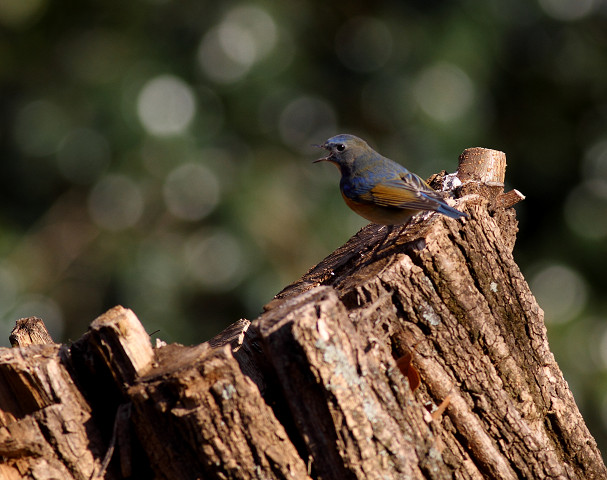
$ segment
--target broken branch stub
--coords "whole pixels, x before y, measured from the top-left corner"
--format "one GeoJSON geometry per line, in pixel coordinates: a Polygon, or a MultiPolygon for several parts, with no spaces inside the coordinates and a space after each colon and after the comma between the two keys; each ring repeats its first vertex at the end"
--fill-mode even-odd
{"type": "Polygon", "coordinates": [[[30,345],[50,344],[54,343],[42,319],[35,317],[28,317],[17,320],[16,325],[11,332],[9,339],[10,342],[13,347],[22,347],[30,345]]]}
{"type": "Polygon", "coordinates": [[[504,152],[480,147],[466,149],[460,156],[457,175],[461,182],[474,181],[486,184],[504,184],[506,165],[506,156],[504,152]]]}

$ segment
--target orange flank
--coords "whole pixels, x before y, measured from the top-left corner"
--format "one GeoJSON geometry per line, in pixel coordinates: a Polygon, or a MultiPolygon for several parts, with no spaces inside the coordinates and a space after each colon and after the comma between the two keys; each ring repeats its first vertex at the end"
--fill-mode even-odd
{"type": "Polygon", "coordinates": [[[356,213],[366,219],[376,224],[387,225],[404,224],[414,215],[420,211],[395,207],[389,207],[379,206],[373,203],[359,202],[349,198],[342,193],[342,195],[347,205],[356,213]]]}

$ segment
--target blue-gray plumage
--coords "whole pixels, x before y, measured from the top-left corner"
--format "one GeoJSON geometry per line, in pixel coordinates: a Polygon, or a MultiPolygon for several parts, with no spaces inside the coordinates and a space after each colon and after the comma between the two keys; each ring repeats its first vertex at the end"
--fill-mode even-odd
{"type": "Polygon", "coordinates": [[[336,165],[341,173],[340,190],[347,205],[354,211],[371,222],[386,225],[399,225],[407,223],[414,214],[425,210],[436,211],[452,218],[468,217],[465,213],[459,211],[448,205],[440,195],[426,184],[421,178],[401,165],[377,153],[363,140],[355,136],[347,134],[340,134],[329,139],[320,147],[328,151],[329,155],[316,161],[328,161],[336,165]]]}

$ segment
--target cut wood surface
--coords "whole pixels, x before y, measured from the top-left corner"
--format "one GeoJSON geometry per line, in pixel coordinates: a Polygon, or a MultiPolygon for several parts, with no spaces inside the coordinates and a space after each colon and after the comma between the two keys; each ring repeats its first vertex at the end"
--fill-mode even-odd
{"type": "Polygon", "coordinates": [[[456,220],[432,213],[418,215],[406,228],[369,225],[267,304],[262,315],[253,321],[242,319],[208,342],[191,347],[174,344],[154,347],[134,313],[119,306],[96,319],[83,337],[71,345],[35,345],[28,334],[18,348],[0,350],[0,478],[71,479],[111,478],[215,479],[606,479],[607,470],[549,348],[542,313],[512,256],[518,226],[512,205],[525,197],[517,191],[503,192],[505,154],[490,149],[469,149],[461,155],[458,176],[438,174],[429,181],[434,188],[447,191],[471,218],[456,220]]]}

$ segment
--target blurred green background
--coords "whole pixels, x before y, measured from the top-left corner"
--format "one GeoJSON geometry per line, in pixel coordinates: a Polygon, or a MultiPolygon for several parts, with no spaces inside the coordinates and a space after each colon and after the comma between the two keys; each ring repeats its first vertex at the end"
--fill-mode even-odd
{"type": "Polygon", "coordinates": [[[362,136],[381,152],[426,177],[442,169],[456,170],[458,156],[466,147],[481,146],[502,150],[508,155],[507,183],[528,196],[518,207],[520,233],[514,254],[546,314],[552,347],[588,424],[603,450],[607,452],[607,307],[605,274],[607,247],[607,4],[604,0],[412,1],[346,2],[338,6],[312,0],[223,2],[153,0],[105,1],[1,0],[0,11],[0,320],[3,346],[17,317],[42,316],[57,341],[77,340],[94,318],[116,303],[133,308],[147,329],[169,342],[200,343],[240,317],[255,318],[267,300],[354,234],[365,223],[346,208],[337,190],[338,174],[332,166],[311,164],[320,154],[311,145],[343,131],[362,136]]]}

